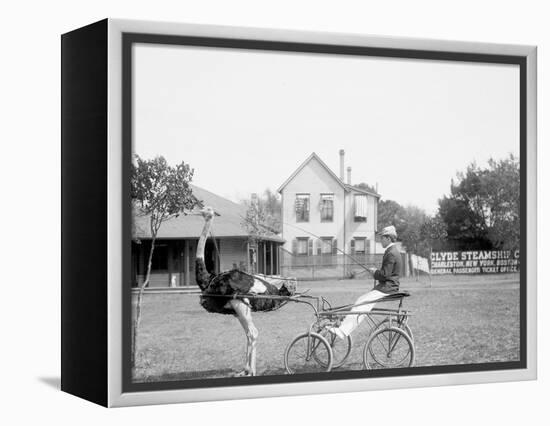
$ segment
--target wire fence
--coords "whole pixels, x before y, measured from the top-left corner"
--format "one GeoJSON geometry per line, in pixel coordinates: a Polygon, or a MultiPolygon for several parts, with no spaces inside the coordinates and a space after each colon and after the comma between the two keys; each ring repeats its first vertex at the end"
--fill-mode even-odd
{"type": "Polygon", "coordinates": [[[296,255],[281,248],[279,253],[280,265],[280,271],[281,275],[295,277],[299,280],[310,280],[341,279],[361,277],[365,276],[366,272],[365,268],[374,267],[379,267],[382,261],[383,254],[357,254],[351,255],[335,254],[305,255],[296,255]]]}

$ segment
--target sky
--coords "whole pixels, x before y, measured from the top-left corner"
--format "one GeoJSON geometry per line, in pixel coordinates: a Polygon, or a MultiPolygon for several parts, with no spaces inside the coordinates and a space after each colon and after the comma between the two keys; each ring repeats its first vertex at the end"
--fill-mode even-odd
{"type": "Polygon", "coordinates": [[[483,167],[489,158],[500,159],[512,153],[519,157],[519,66],[507,65],[259,51],[232,49],[138,44],[134,46],[133,129],[133,151],[145,160],[162,154],[170,164],[185,162],[195,169],[193,184],[237,202],[269,188],[275,191],[313,151],[339,176],[339,149],[345,149],[345,167],[352,166],[352,184],[366,182],[377,187],[382,198],[394,200],[403,205],[415,205],[432,214],[437,211],[437,200],[449,192],[451,180],[472,161],[483,167]]]}

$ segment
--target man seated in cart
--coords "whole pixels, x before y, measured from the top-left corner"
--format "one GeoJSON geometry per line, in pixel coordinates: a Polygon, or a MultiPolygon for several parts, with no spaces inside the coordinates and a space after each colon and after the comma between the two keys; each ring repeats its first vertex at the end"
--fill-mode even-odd
{"type": "MultiPolygon", "coordinates": [[[[365,313],[369,312],[374,306],[373,302],[382,299],[390,294],[398,292],[400,283],[399,280],[402,268],[401,254],[395,244],[397,237],[395,226],[386,226],[380,233],[382,246],[385,250],[380,270],[372,267],[367,269],[378,282],[372,290],[362,295],[356,300],[351,311],[365,313]]],[[[347,315],[340,325],[341,326],[328,328],[328,331],[343,339],[347,338],[359,325],[364,319],[366,315],[347,315]]]]}

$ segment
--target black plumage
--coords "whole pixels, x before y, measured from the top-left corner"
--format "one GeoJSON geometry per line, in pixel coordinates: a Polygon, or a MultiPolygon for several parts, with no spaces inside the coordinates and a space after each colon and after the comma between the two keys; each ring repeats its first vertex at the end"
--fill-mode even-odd
{"type": "MultiPolygon", "coordinates": [[[[279,288],[265,280],[261,278],[237,269],[230,270],[216,275],[208,273],[203,259],[197,258],[195,264],[196,280],[202,291],[200,302],[204,309],[211,313],[234,314],[233,309],[226,307],[228,301],[236,295],[250,295],[256,279],[259,280],[265,287],[265,291],[261,292],[261,296],[290,296],[293,292],[284,285],[279,288]]],[[[259,298],[249,297],[245,301],[251,308],[255,312],[263,312],[275,310],[283,305],[286,301],[275,297],[276,298],[263,297],[259,298]]]]}
{"type": "Polygon", "coordinates": [[[205,223],[197,245],[195,267],[196,281],[201,290],[200,304],[207,312],[236,315],[244,330],[247,339],[246,360],[245,369],[236,376],[256,376],[256,344],[259,333],[254,325],[251,314],[252,311],[271,311],[284,305],[288,300],[269,296],[289,296],[295,293],[296,287],[295,279],[288,280],[279,288],[260,276],[256,276],[240,270],[235,269],[215,275],[208,272],[204,261],[205,244],[215,213],[211,207],[204,207],[200,214],[204,217],[205,223]]]}

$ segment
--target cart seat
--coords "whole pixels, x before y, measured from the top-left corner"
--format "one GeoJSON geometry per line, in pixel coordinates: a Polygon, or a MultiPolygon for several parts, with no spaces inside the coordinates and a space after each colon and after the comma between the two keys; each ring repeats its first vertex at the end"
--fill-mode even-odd
{"type": "Polygon", "coordinates": [[[398,300],[411,295],[408,291],[398,291],[400,292],[391,293],[380,299],[375,302],[387,301],[398,300]]]}

